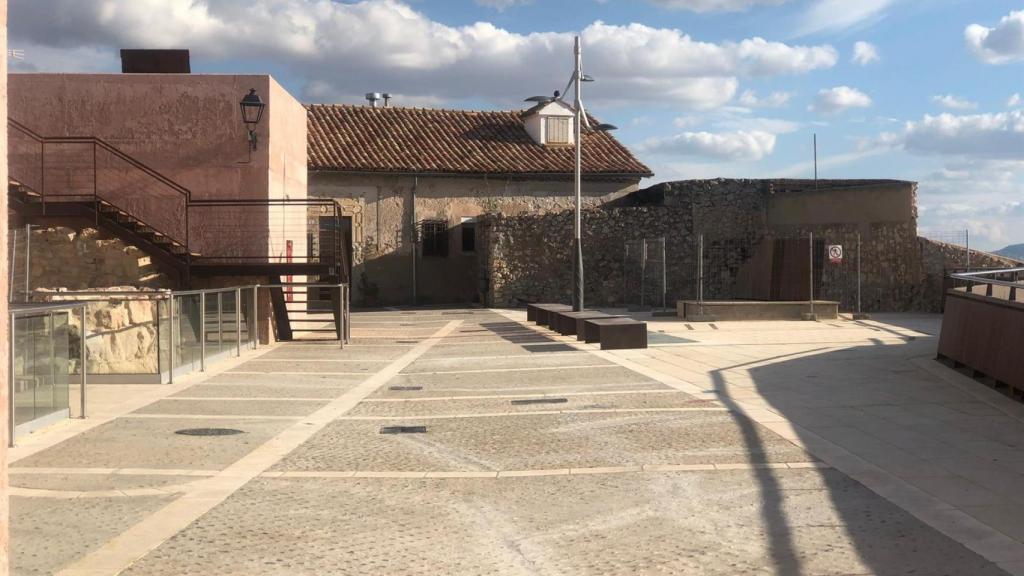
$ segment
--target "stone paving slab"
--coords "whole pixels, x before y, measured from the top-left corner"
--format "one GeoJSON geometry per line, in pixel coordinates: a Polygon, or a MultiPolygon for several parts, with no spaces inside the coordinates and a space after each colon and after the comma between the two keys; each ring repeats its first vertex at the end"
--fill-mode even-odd
{"type": "Polygon", "coordinates": [[[600,395],[552,396],[545,398],[529,397],[490,399],[454,400],[387,402],[362,402],[349,412],[347,416],[428,416],[466,414],[484,414],[491,413],[572,410],[644,409],[665,408],[712,408],[721,407],[720,403],[700,400],[681,392],[663,393],[612,394],[600,395]],[[567,400],[563,403],[547,403],[556,398],[567,400]],[[532,402],[528,404],[513,404],[514,400],[532,402]]]}
{"type": "Polygon", "coordinates": [[[118,490],[126,490],[146,488],[158,488],[183,485],[200,480],[200,477],[171,475],[165,476],[113,474],[54,474],[14,473],[10,476],[10,486],[15,487],[59,491],[88,492],[118,490]]]}
{"type": "Polygon", "coordinates": [[[348,388],[339,386],[332,387],[309,385],[303,386],[285,385],[252,384],[244,385],[208,384],[204,383],[192,386],[181,392],[170,397],[215,398],[291,398],[295,397],[331,399],[339,396],[348,388]]]}
{"type": "Polygon", "coordinates": [[[380,347],[376,348],[364,347],[346,347],[343,351],[335,345],[328,346],[314,345],[285,344],[274,350],[261,355],[259,359],[274,360],[314,360],[334,358],[345,359],[357,359],[365,361],[380,361],[384,362],[394,360],[408,351],[402,347],[380,347]]]}
{"type": "Polygon", "coordinates": [[[433,347],[423,358],[461,358],[475,356],[512,356],[531,357],[554,353],[578,352],[578,349],[561,342],[555,342],[543,336],[530,337],[521,341],[510,341],[504,338],[489,336],[485,338],[478,337],[462,342],[446,339],[440,344],[433,347]]]}
{"type": "Polygon", "coordinates": [[[487,371],[443,374],[400,374],[389,381],[388,386],[382,388],[372,397],[417,397],[522,393],[531,394],[604,391],[608,390],[669,389],[665,385],[622,367],[606,367],[576,368],[561,370],[537,370],[533,369],[491,372],[487,371]],[[420,386],[424,389],[411,396],[407,393],[390,390],[392,386],[420,386]]]}
{"type": "Polygon", "coordinates": [[[588,575],[683,574],[726,576],[762,574],[811,576],[869,574],[996,576],[1004,572],[841,474],[831,471],[767,471],[631,474],[493,479],[424,480],[344,479],[258,479],[123,572],[130,576],[165,576],[202,573],[224,575],[419,574],[588,575]]]}
{"type": "Polygon", "coordinates": [[[153,403],[135,412],[137,414],[148,414],[233,416],[304,416],[310,414],[326,404],[329,400],[319,401],[243,400],[218,400],[214,401],[202,400],[166,399],[153,403]]]}
{"type": "Polygon", "coordinates": [[[50,575],[55,573],[59,568],[97,548],[130,526],[172,501],[176,497],[169,495],[126,498],[54,499],[11,497],[10,502],[11,529],[10,533],[12,574],[18,576],[50,575]]]}
{"type": "Polygon", "coordinates": [[[218,384],[268,384],[284,386],[306,387],[311,385],[316,386],[328,386],[340,389],[346,389],[354,386],[365,380],[369,375],[310,374],[288,374],[286,378],[279,374],[225,372],[205,381],[203,385],[218,384]]]}
{"type": "Polygon", "coordinates": [[[668,413],[582,413],[434,419],[422,422],[428,426],[428,434],[380,434],[381,425],[418,425],[414,419],[381,422],[365,421],[338,421],[329,425],[275,466],[273,470],[353,470],[422,471],[516,470],[625,466],[649,464],[803,462],[815,460],[804,451],[738,414],[723,412],[672,412],[668,413]]]}
{"type": "MultiPolygon", "coordinates": [[[[521,355],[488,355],[486,356],[467,356],[432,358],[418,360],[406,368],[403,373],[413,373],[460,370],[492,370],[497,369],[524,368],[524,360],[521,355]]],[[[599,358],[587,351],[539,354],[529,359],[529,366],[534,368],[553,367],[565,367],[570,368],[578,366],[611,365],[609,361],[599,358]]]]}
{"type": "Polygon", "coordinates": [[[285,372],[290,375],[298,373],[329,374],[346,373],[365,374],[369,375],[381,369],[387,365],[388,361],[346,361],[342,362],[320,361],[303,361],[282,359],[265,361],[261,359],[248,362],[228,372],[229,374],[241,372],[248,373],[278,373],[285,372]]]}
{"type": "Polygon", "coordinates": [[[197,467],[208,469],[221,469],[232,463],[295,422],[284,420],[233,419],[225,417],[218,418],[122,418],[108,422],[43,451],[16,462],[14,468],[46,467],[187,469],[197,467]],[[241,429],[245,434],[213,437],[194,437],[175,434],[176,430],[209,427],[241,429]]]}

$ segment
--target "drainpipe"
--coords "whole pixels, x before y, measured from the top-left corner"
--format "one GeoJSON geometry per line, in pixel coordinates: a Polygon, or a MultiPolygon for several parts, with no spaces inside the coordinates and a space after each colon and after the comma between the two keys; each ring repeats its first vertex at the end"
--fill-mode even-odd
{"type": "Polygon", "coordinates": [[[414,307],[417,303],[417,253],[416,230],[416,196],[418,185],[418,176],[413,176],[413,185],[411,189],[411,225],[412,247],[411,253],[412,287],[412,303],[414,307]]]}

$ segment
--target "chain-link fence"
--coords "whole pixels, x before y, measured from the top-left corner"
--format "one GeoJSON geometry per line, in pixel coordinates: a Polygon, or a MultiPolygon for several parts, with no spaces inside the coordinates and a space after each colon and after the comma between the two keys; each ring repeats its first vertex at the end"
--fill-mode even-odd
{"type": "Polygon", "coordinates": [[[667,276],[668,264],[665,237],[646,238],[625,242],[623,267],[624,273],[624,288],[623,301],[630,310],[656,310],[665,311],[674,306],[674,302],[669,302],[667,276]]]}
{"type": "Polygon", "coordinates": [[[705,302],[720,301],[807,302],[808,312],[813,312],[813,301],[836,301],[841,312],[858,314],[878,300],[884,286],[865,286],[862,245],[859,231],[844,231],[810,234],[773,235],[760,238],[748,237],[724,237],[699,234],[668,241],[663,237],[632,240],[624,243],[623,262],[623,302],[631,309],[656,310],[674,309],[679,300],[694,301],[699,306],[705,302]]]}

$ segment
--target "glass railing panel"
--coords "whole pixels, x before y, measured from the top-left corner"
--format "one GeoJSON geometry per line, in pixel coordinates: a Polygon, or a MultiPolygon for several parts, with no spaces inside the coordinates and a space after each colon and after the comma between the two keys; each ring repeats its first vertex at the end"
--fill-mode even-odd
{"type": "Polygon", "coordinates": [[[175,368],[199,366],[201,358],[201,321],[202,313],[200,307],[200,294],[190,294],[188,295],[174,296],[175,316],[175,321],[172,327],[172,336],[174,340],[175,352],[175,368]]]}
{"type": "Polygon", "coordinates": [[[36,358],[37,354],[36,347],[39,341],[35,333],[45,330],[45,316],[14,317],[12,324],[13,331],[12,350],[13,354],[12,379],[14,424],[18,426],[34,419],[37,363],[36,358]]]}
{"type": "Polygon", "coordinates": [[[53,379],[51,383],[49,413],[67,411],[69,407],[69,387],[71,335],[70,312],[53,312],[51,329],[53,348],[53,365],[52,369],[53,379]]]}
{"type": "Polygon", "coordinates": [[[221,293],[221,336],[222,350],[227,351],[236,352],[239,339],[238,331],[240,327],[240,317],[236,292],[234,290],[221,293]]]}
{"type": "Polygon", "coordinates": [[[205,296],[205,333],[206,341],[205,350],[207,359],[220,353],[221,349],[222,332],[222,326],[219,320],[220,312],[220,293],[207,293],[205,296]]]}
{"type": "Polygon", "coordinates": [[[156,314],[157,350],[157,358],[158,372],[164,373],[169,371],[171,366],[171,354],[172,328],[170,320],[170,299],[155,301],[156,314]]]}

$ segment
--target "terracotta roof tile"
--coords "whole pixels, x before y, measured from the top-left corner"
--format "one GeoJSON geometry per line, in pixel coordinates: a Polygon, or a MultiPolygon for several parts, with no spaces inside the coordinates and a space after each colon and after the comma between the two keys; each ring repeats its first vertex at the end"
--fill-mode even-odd
{"type": "MultiPolygon", "coordinates": [[[[573,147],[540,146],[527,134],[522,122],[523,112],[513,111],[488,112],[409,108],[377,108],[348,105],[309,105],[308,110],[309,145],[309,170],[361,172],[466,174],[531,174],[564,175],[573,173],[574,161],[573,147]]],[[[609,133],[594,132],[583,135],[583,172],[590,176],[650,176],[652,172],[609,133]]]]}

